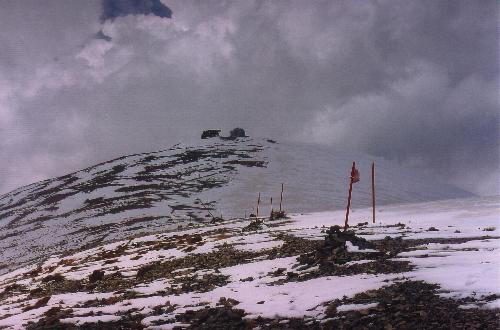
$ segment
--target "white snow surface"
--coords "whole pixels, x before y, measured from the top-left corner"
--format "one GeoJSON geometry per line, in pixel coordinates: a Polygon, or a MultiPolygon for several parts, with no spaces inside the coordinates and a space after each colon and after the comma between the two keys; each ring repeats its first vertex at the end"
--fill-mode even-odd
{"type": "Polygon", "coordinates": [[[371,303],[367,304],[347,304],[339,306],[336,308],[338,312],[355,311],[359,310],[363,310],[373,308],[377,306],[379,304],[377,303],[371,303]]]}
{"type": "MultiPolygon", "coordinates": [[[[392,260],[409,261],[415,268],[411,272],[388,274],[359,274],[348,276],[326,276],[299,282],[287,281],[287,272],[300,273],[314,271],[317,267],[301,270],[296,256],[265,259],[267,252],[284,245],[283,234],[314,240],[323,239],[325,229],[334,224],[342,225],[345,217],[343,210],[293,215],[288,219],[265,223],[261,230],[250,232],[240,231],[249,221],[239,219],[218,224],[204,225],[116,242],[65,256],[53,256],[40,264],[39,274],[35,276],[28,275],[37,267],[29,266],[0,276],[0,293],[13,284],[24,285],[25,290],[0,301],[0,327],[15,329],[40,319],[46,311],[53,307],[74,310],[62,322],[81,325],[87,322],[108,322],[120,319],[121,315],[130,311],[144,315],[142,324],[153,329],[157,326],[153,321],[171,323],[163,324],[162,328],[172,327],[175,323],[175,315],[207,306],[215,307],[222,297],[237,300],[236,308],[243,309],[247,318],[263,317],[274,318],[304,317],[321,320],[325,318],[325,311],[328,302],[389,285],[395,281],[401,281],[402,275],[407,280],[419,280],[440,285],[440,295],[455,298],[473,297],[478,301],[462,307],[496,309],[500,306],[499,300],[483,301],[487,296],[500,295],[500,225],[499,221],[500,203],[498,197],[466,199],[380,207],[377,211],[375,224],[371,223],[371,209],[356,209],[350,216],[351,229],[369,240],[382,239],[386,236],[420,240],[411,250],[399,253],[392,260]],[[29,298],[27,291],[37,288],[48,275],[61,274],[67,279],[86,281],[93,271],[102,269],[107,275],[120,270],[126,279],[133,279],[141,267],[185,258],[190,256],[214,253],[231,245],[236,250],[260,254],[241,263],[220,269],[187,267],[177,269],[168,276],[133,285],[129,290],[136,292],[133,297],[124,297],[119,289],[108,292],[74,292],[54,294],[44,306],[28,310],[23,308],[36,304],[38,298],[29,298]],[[191,276],[198,278],[216,275],[227,276],[227,283],[204,292],[196,291],[168,294],[164,291],[180,286],[175,281],[191,276]],[[95,300],[116,299],[97,307],[85,307],[85,303],[95,300]],[[153,314],[154,309],[162,307],[169,311],[159,316],[153,314]],[[188,242],[187,238],[197,234],[201,235],[201,241],[188,242]],[[429,231],[430,226],[438,230],[429,231]]],[[[338,312],[375,308],[377,301],[366,304],[345,304],[338,307],[338,312]]],[[[377,262],[369,259],[350,262],[340,267],[377,262]]],[[[350,244],[348,248],[353,252],[368,252],[350,244]]]]}

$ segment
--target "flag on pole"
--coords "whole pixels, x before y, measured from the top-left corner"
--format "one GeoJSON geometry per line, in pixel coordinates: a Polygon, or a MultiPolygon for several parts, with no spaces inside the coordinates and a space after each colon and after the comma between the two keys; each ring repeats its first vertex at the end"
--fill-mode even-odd
{"type": "Polygon", "coordinates": [[[360,181],[360,175],[358,169],[357,169],[353,166],[351,173],[351,179],[352,183],[355,183],[360,181]]]}

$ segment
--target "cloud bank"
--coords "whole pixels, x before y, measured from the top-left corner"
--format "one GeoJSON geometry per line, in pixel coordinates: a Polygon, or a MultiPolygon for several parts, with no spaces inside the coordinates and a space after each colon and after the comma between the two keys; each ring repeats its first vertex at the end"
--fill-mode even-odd
{"type": "Polygon", "coordinates": [[[499,178],[498,45],[498,5],[496,1],[412,1],[408,2],[298,1],[84,1],[80,2],[23,0],[3,2],[0,14],[0,142],[0,192],[6,192],[18,186],[71,171],[124,154],[150,151],[197,137],[202,129],[244,127],[250,135],[339,146],[395,160],[407,165],[431,169],[450,182],[480,194],[497,194],[499,178]]]}

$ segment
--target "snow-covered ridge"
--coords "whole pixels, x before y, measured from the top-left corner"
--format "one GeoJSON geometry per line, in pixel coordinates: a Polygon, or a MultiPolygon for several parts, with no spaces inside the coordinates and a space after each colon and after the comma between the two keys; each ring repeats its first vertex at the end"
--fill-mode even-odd
{"type": "MultiPolygon", "coordinates": [[[[274,195],[275,207],[281,184],[285,184],[285,208],[290,212],[311,212],[344,207],[348,174],[352,161],[356,160],[362,176],[361,182],[354,186],[353,208],[367,206],[370,199],[368,169],[374,158],[363,155],[337,151],[317,146],[280,143],[265,139],[240,138],[236,140],[211,139],[202,141],[196,146],[177,145],[167,150],[121,157],[71,174],[22,187],[0,197],[0,273],[32,260],[69,249],[93,246],[99,243],[169,229],[192,222],[210,221],[213,215],[226,218],[239,217],[255,212],[254,205],[258,192],[262,193],[261,213],[270,212],[270,197],[274,195]]],[[[406,202],[415,202],[468,196],[469,194],[457,188],[444,184],[426,174],[405,169],[392,162],[377,159],[377,201],[379,205],[406,202]]]]}

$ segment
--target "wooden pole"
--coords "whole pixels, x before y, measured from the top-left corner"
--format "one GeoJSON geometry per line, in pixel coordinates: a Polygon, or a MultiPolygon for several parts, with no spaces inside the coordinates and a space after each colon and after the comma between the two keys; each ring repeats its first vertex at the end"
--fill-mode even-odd
{"type": "Polygon", "coordinates": [[[261,196],[260,191],[258,195],[257,206],[256,213],[256,217],[259,217],[259,212],[260,196],[261,196]]]}
{"type": "Polygon", "coordinates": [[[353,162],[351,173],[349,188],[348,198],[348,202],[346,212],[346,217],[345,222],[344,231],[346,231],[348,227],[348,219],[351,201],[352,191],[353,178],[352,175],[354,173],[355,169],[355,162],[353,162]]]}
{"type": "Polygon", "coordinates": [[[271,196],[270,200],[271,204],[271,212],[270,216],[272,219],[273,215],[273,211],[274,213],[273,208],[273,199],[271,196]]]}
{"type": "Polygon", "coordinates": [[[282,182],[281,189],[280,202],[280,206],[279,211],[282,212],[282,207],[283,195],[284,185],[282,182]]]}
{"type": "Polygon", "coordinates": [[[371,173],[372,175],[372,215],[373,223],[375,223],[375,165],[373,161],[372,163],[371,173]]]}

